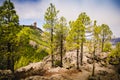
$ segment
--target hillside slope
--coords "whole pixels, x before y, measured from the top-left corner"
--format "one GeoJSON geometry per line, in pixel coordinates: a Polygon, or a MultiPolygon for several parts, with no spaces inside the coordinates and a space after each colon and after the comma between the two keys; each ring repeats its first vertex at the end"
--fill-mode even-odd
{"type": "MultiPolygon", "coordinates": [[[[97,76],[93,77],[90,77],[90,76],[92,72],[92,67],[91,54],[87,53],[84,53],[83,64],[84,65],[80,67],[80,70],[76,70],[76,51],[70,51],[72,52],[68,52],[64,55],[63,62],[64,60],[63,68],[58,67],[54,68],[52,68],[50,67],[51,63],[50,56],[47,56],[42,62],[32,63],[27,66],[21,68],[16,70],[16,78],[20,78],[22,80],[31,80],[29,79],[34,80],[88,80],[89,77],[90,79],[91,80],[119,80],[120,78],[120,74],[117,73],[114,66],[111,65],[106,63],[106,61],[104,60],[107,56],[107,53],[101,53],[101,55],[98,55],[97,59],[96,57],[96,62],[95,75],[97,76]]],[[[59,58],[58,56],[57,59],[59,58]]]]}
{"type": "Polygon", "coordinates": [[[24,26],[17,35],[16,42],[18,43],[17,46],[18,44],[17,54],[18,58],[15,63],[15,69],[28,65],[29,63],[41,61],[44,57],[48,55],[48,54],[45,48],[47,44],[47,43],[42,40],[41,38],[41,34],[43,34],[39,31],[40,30],[36,28],[26,27],[24,26]]]}

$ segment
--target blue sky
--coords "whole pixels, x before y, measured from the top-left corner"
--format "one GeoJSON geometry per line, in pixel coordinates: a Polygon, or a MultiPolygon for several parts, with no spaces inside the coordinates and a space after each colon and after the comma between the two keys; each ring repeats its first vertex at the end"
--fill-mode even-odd
{"type": "MultiPolygon", "coordinates": [[[[35,22],[37,22],[38,25],[41,29],[44,22],[44,15],[46,10],[49,6],[50,3],[52,3],[56,6],[57,10],[60,10],[58,17],[63,16],[68,20],[66,21],[75,20],[81,12],[86,12],[89,17],[90,15],[90,17],[92,21],[97,20],[97,24],[100,25],[104,23],[105,24],[109,25],[109,26],[113,32],[113,33],[116,37],[120,37],[120,0],[10,0],[14,3],[16,11],[19,16],[20,20],[20,24],[30,24],[30,25],[34,23],[35,22]]],[[[0,0],[0,5],[1,5],[4,0],[0,0]]]]}

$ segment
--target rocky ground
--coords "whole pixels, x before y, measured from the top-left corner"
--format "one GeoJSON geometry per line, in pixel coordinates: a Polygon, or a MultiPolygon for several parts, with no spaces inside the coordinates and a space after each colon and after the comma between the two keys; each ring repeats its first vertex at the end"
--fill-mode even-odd
{"type": "MultiPolygon", "coordinates": [[[[95,62],[96,60],[95,66],[96,64],[95,72],[95,76],[93,77],[91,76],[92,70],[92,65],[93,61],[92,58],[92,54],[88,53],[84,53],[83,61],[83,65],[82,67],[81,65],[79,70],[76,69],[76,51],[71,51],[66,53],[63,59],[63,68],[55,66],[57,67],[53,68],[49,67],[51,66],[51,61],[50,56],[48,56],[41,62],[34,63],[30,63],[28,66],[22,67],[21,68],[16,70],[13,77],[15,77],[15,80],[120,80],[120,74],[117,73],[117,71],[116,67],[107,63],[106,60],[108,54],[106,53],[104,53],[96,54],[96,57],[95,62]]],[[[7,73],[11,74],[10,73],[12,74],[13,73],[9,71],[3,74],[4,71],[0,71],[0,75],[9,74],[7,73]]],[[[56,59],[59,59],[58,55],[55,55],[56,59]]]]}

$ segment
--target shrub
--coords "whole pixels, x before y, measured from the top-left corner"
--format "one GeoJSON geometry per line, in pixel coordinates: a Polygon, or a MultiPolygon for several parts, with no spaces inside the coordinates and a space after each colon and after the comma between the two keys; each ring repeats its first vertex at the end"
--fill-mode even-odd
{"type": "Polygon", "coordinates": [[[53,63],[55,63],[55,67],[57,67],[61,65],[61,64],[60,60],[57,60],[53,63]]]}
{"type": "Polygon", "coordinates": [[[108,62],[111,64],[115,65],[120,64],[120,41],[119,44],[118,42],[115,48],[115,50],[114,48],[108,56],[108,62]]]}
{"type": "Polygon", "coordinates": [[[110,42],[106,42],[108,43],[105,43],[103,50],[104,52],[108,52],[112,50],[112,46],[110,42]]]}

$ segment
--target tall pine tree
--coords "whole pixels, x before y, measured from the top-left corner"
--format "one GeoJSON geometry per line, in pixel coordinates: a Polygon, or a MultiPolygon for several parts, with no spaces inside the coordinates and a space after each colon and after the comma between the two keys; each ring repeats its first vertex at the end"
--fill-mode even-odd
{"type": "Polygon", "coordinates": [[[102,24],[101,27],[101,40],[102,44],[101,42],[102,46],[102,53],[104,50],[103,51],[104,48],[104,44],[111,39],[112,34],[113,34],[108,25],[104,24],[102,24]]]}
{"type": "Polygon", "coordinates": [[[81,22],[79,22],[80,26],[80,38],[81,42],[80,47],[81,48],[80,61],[81,66],[82,66],[83,54],[83,45],[85,41],[85,34],[86,28],[90,23],[90,17],[84,12],[80,14],[77,20],[81,22]]]}
{"type": "Polygon", "coordinates": [[[0,6],[0,28],[1,32],[0,37],[1,35],[0,42],[0,46],[1,44],[0,49],[0,50],[3,54],[7,56],[7,64],[3,64],[7,66],[7,69],[11,69],[14,73],[14,60],[15,46],[16,46],[15,41],[16,33],[17,33],[19,29],[18,27],[19,23],[19,19],[18,15],[17,15],[15,10],[14,5],[10,0],[5,0],[2,6],[0,6]]]}
{"type": "Polygon", "coordinates": [[[87,13],[82,12],[84,13],[81,13],[78,17],[76,21],[70,22],[70,31],[67,39],[69,43],[70,42],[72,41],[74,44],[73,48],[74,46],[75,48],[77,51],[76,50],[77,55],[77,59],[76,63],[77,65],[77,69],[79,69],[79,52],[81,47],[81,49],[80,62],[82,66],[83,52],[83,44],[85,40],[85,33],[86,27],[89,23],[90,25],[90,18],[85,14],[87,13]]]}
{"type": "Polygon", "coordinates": [[[55,39],[56,43],[56,48],[59,48],[56,50],[59,50],[60,56],[60,67],[64,66],[63,65],[63,59],[62,61],[64,50],[65,52],[65,45],[64,47],[65,43],[65,42],[68,31],[66,19],[63,17],[61,17],[59,21],[58,22],[58,23],[55,28],[55,37],[56,41],[55,39]]]}
{"type": "Polygon", "coordinates": [[[54,53],[53,55],[54,51],[53,52],[54,48],[54,39],[53,41],[54,33],[54,28],[56,24],[57,19],[57,15],[59,11],[55,9],[57,8],[51,3],[49,7],[48,6],[46,13],[45,11],[45,16],[44,16],[46,23],[44,24],[44,28],[48,33],[48,37],[50,34],[49,42],[50,40],[49,44],[50,42],[50,51],[51,57],[52,67],[54,67],[54,53]]]}
{"type": "Polygon", "coordinates": [[[93,63],[92,76],[96,75],[95,74],[95,56],[97,48],[99,45],[98,45],[100,41],[100,34],[101,28],[99,26],[98,27],[96,23],[98,22],[94,21],[94,24],[92,28],[93,28],[93,63]]]}

